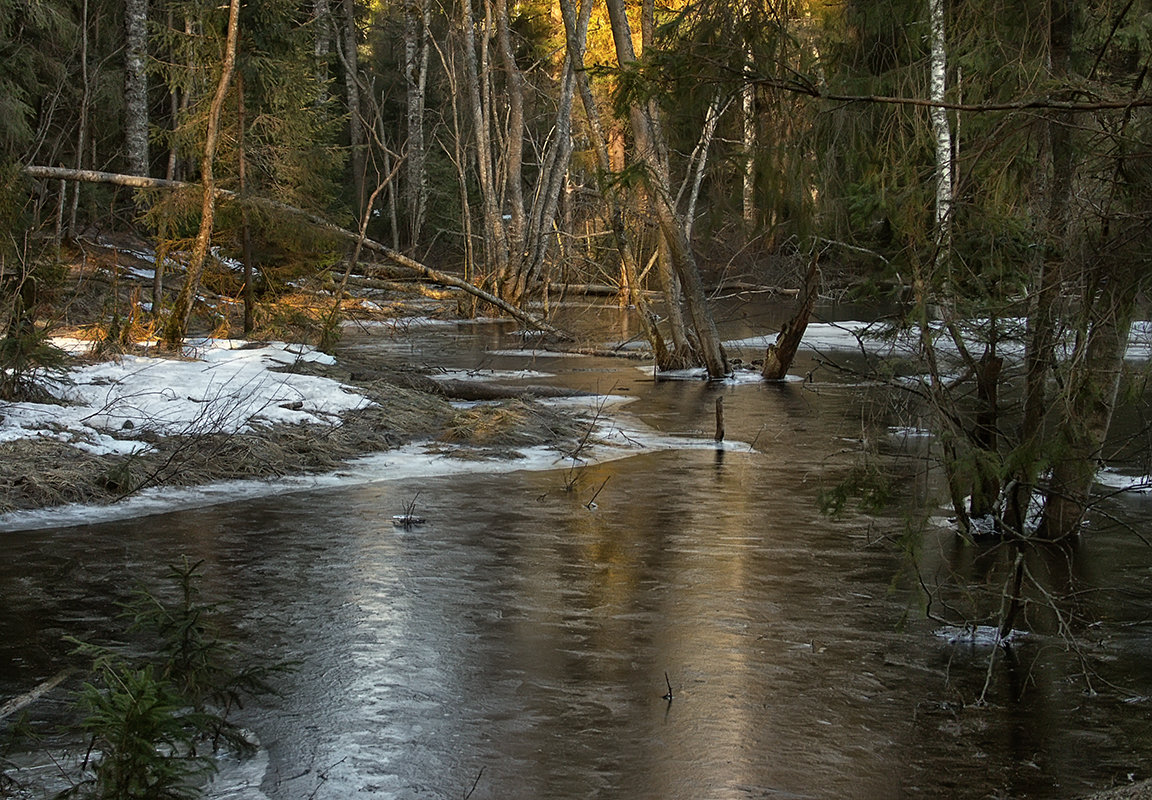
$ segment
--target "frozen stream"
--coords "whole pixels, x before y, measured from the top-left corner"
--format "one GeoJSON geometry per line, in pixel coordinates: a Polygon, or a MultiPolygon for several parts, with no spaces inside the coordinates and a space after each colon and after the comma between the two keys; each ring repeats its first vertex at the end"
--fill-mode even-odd
{"type": "MultiPolygon", "coordinates": [[[[1045,566],[1061,596],[1075,586],[1078,654],[1056,632],[1051,614],[1034,613],[1031,633],[994,666],[987,705],[977,706],[991,649],[939,636],[940,623],[926,618],[916,572],[945,599],[1003,579],[1003,559],[991,546],[965,547],[948,532],[922,525],[927,477],[908,459],[895,510],[866,516],[852,509],[834,520],[820,514],[817,500],[857,463],[860,437],[881,437],[887,454],[924,445],[894,437],[876,399],[819,371],[809,384],[708,386],[699,382],[652,382],[630,361],[529,356],[493,325],[367,332],[347,344],[362,354],[378,350],[449,368],[534,369],[547,381],[637,397],[627,410],[665,433],[710,440],[716,396],[725,395],[728,438],[756,446],[654,450],[571,473],[517,471],[513,461],[494,473],[386,480],[89,526],[1,534],[7,556],[0,564],[0,701],[46,678],[67,650],[60,636],[107,633],[115,602],[183,556],[204,560],[205,598],[230,608],[227,622],[244,645],[264,657],[298,661],[279,698],[244,709],[244,721],[264,743],[260,759],[224,771],[217,798],[390,798],[724,800],[730,798],[1069,797],[1152,773],[1152,623],[1152,550],[1122,530],[1100,533],[1045,566]],[[425,525],[406,531],[390,524],[417,492],[425,525]]],[[[1152,514],[1148,495],[1116,501],[1109,510],[1147,531],[1152,514]]]]}

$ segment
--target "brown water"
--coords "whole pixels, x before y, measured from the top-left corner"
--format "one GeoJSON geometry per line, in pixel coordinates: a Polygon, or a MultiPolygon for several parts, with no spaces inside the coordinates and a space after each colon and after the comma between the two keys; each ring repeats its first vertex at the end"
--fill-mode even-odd
{"type": "MultiPolygon", "coordinates": [[[[923,520],[940,512],[923,504],[935,481],[916,457],[921,440],[905,445],[889,435],[880,397],[834,380],[778,386],[651,382],[630,365],[600,359],[538,359],[534,365],[564,383],[636,395],[629,410],[659,429],[710,438],[715,397],[725,395],[728,435],[757,448],[660,450],[585,469],[574,492],[564,492],[568,472],[518,472],[382,482],[319,493],[301,493],[103,525],[1,535],[8,558],[0,562],[0,700],[54,673],[67,649],[61,635],[108,636],[116,600],[181,556],[204,560],[205,598],[227,605],[227,626],[243,644],[264,657],[299,661],[278,699],[246,708],[243,719],[264,744],[261,757],[245,767],[226,766],[225,778],[250,777],[254,786],[216,791],[217,798],[516,798],[1005,797],[1063,798],[1151,773],[1152,550],[1116,526],[1088,536],[1076,551],[1033,558],[1036,581],[1053,594],[1054,611],[1034,606],[1020,626],[1031,631],[988,669],[990,646],[949,642],[936,619],[991,613],[1007,570],[1004,554],[993,545],[971,546],[923,520]],[[857,464],[862,437],[878,441],[902,470],[895,507],[882,513],[823,517],[817,499],[857,464]],[[417,491],[426,525],[405,532],[390,523],[417,491]],[[607,478],[593,508],[584,505],[607,478]],[[926,609],[921,582],[934,596],[926,609]]],[[[524,357],[481,355],[502,337],[497,330],[409,331],[409,358],[457,366],[524,367],[524,357]]],[[[1108,511],[1146,530],[1152,501],[1146,496],[1117,500],[1108,511]]],[[[349,343],[363,353],[383,344],[379,334],[349,343]]],[[[51,717],[60,701],[53,695],[32,710],[51,717]]]]}

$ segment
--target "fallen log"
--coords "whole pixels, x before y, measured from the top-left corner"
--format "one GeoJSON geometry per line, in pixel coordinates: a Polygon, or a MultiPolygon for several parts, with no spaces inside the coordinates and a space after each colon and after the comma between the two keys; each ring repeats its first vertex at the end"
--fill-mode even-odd
{"type": "Polygon", "coordinates": [[[0,706],[0,721],[31,704],[45,694],[58,686],[70,675],[75,671],[71,668],[67,668],[25,693],[10,699],[0,706]]]}
{"type": "MultiPolygon", "coordinates": [[[[464,280],[428,267],[374,240],[365,238],[362,246],[382,255],[394,264],[422,276],[432,282],[461,289],[534,328],[568,341],[571,336],[543,320],[464,280]]],[[[75,181],[116,185],[139,189],[169,189],[196,188],[197,184],[92,170],[81,170],[33,165],[24,166],[24,172],[31,177],[41,179],[75,181]]],[[[243,199],[255,205],[300,217],[317,227],[354,242],[361,238],[358,233],[345,229],[311,212],[270,199],[249,196],[243,199]]],[[[230,199],[238,199],[237,193],[222,189],[215,189],[217,196],[230,199]]]]}
{"type": "Polygon", "coordinates": [[[356,287],[410,294],[418,294],[422,296],[440,300],[448,299],[453,295],[451,290],[443,288],[433,289],[416,280],[401,281],[385,280],[369,277],[357,277],[353,276],[348,279],[348,284],[356,287]]]}
{"type": "Polygon", "coordinates": [[[483,401],[528,398],[551,397],[568,397],[591,396],[588,392],[562,387],[535,384],[531,385],[519,385],[448,379],[436,379],[436,383],[444,395],[452,399],[471,401],[483,401]]]}

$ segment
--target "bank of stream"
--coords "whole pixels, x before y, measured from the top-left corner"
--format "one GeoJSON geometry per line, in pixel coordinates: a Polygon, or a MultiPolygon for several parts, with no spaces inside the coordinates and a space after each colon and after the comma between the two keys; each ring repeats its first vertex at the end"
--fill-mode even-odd
{"type": "MultiPolygon", "coordinates": [[[[630,398],[613,427],[624,436],[650,429],[660,433],[622,459],[587,464],[558,457],[551,469],[520,469],[514,458],[468,473],[414,476],[387,458],[342,484],[123,520],[2,534],[9,557],[0,564],[0,696],[16,695],[58,669],[68,649],[62,635],[110,636],[117,607],[138,580],[149,580],[182,556],[204,561],[204,597],[222,606],[227,629],[252,653],[297,663],[276,699],[248,706],[240,719],[263,743],[257,759],[226,767],[210,796],[260,799],[461,797],[486,798],[1006,797],[1069,798],[1152,774],[1150,703],[1152,552],[1130,533],[1107,525],[1047,566],[1055,612],[1037,601],[1026,632],[988,668],[994,647],[953,612],[984,591],[994,598],[1007,567],[996,544],[964,544],[942,518],[923,433],[893,413],[886,388],[860,385],[803,354],[789,383],[655,381],[636,362],[548,353],[504,323],[366,329],[346,336],[344,357],[402,359],[424,370],[533,370],[532,382],[630,398]],[[881,457],[896,476],[887,505],[865,511],[848,501],[837,516],[820,513],[839,488],[866,474],[867,454],[881,457]],[[725,398],[727,445],[712,443],[716,402],[725,398]],[[415,501],[426,524],[406,529],[391,522],[415,501]]],[[[1117,497],[1107,512],[1139,529],[1152,519],[1146,494],[1117,497]]],[[[730,317],[729,340],[767,331],[782,311],[768,309],[730,317]]],[[[614,322],[620,342],[635,336],[626,316],[608,307],[577,312],[614,322]]],[[[64,686],[31,710],[45,720],[60,710],[64,686]]]]}

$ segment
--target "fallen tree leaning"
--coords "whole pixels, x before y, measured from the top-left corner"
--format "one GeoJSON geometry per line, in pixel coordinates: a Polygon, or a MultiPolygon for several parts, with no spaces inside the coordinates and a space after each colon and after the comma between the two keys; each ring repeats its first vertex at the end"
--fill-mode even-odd
{"type": "MultiPolygon", "coordinates": [[[[363,242],[363,247],[378,253],[396,265],[438,284],[458,288],[507,313],[511,316],[537,329],[564,340],[571,340],[571,336],[543,320],[460,278],[433,269],[367,237],[363,242]]],[[[139,189],[183,189],[197,186],[191,183],[92,170],[83,170],[33,165],[24,166],[24,172],[31,177],[41,179],[75,181],[116,185],[139,189]]],[[[354,242],[360,239],[360,234],[341,227],[311,212],[270,199],[248,196],[246,202],[302,218],[315,226],[354,242]]],[[[217,196],[229,199],[239,199],[235,192],[216,188],[217,196]]]]}

